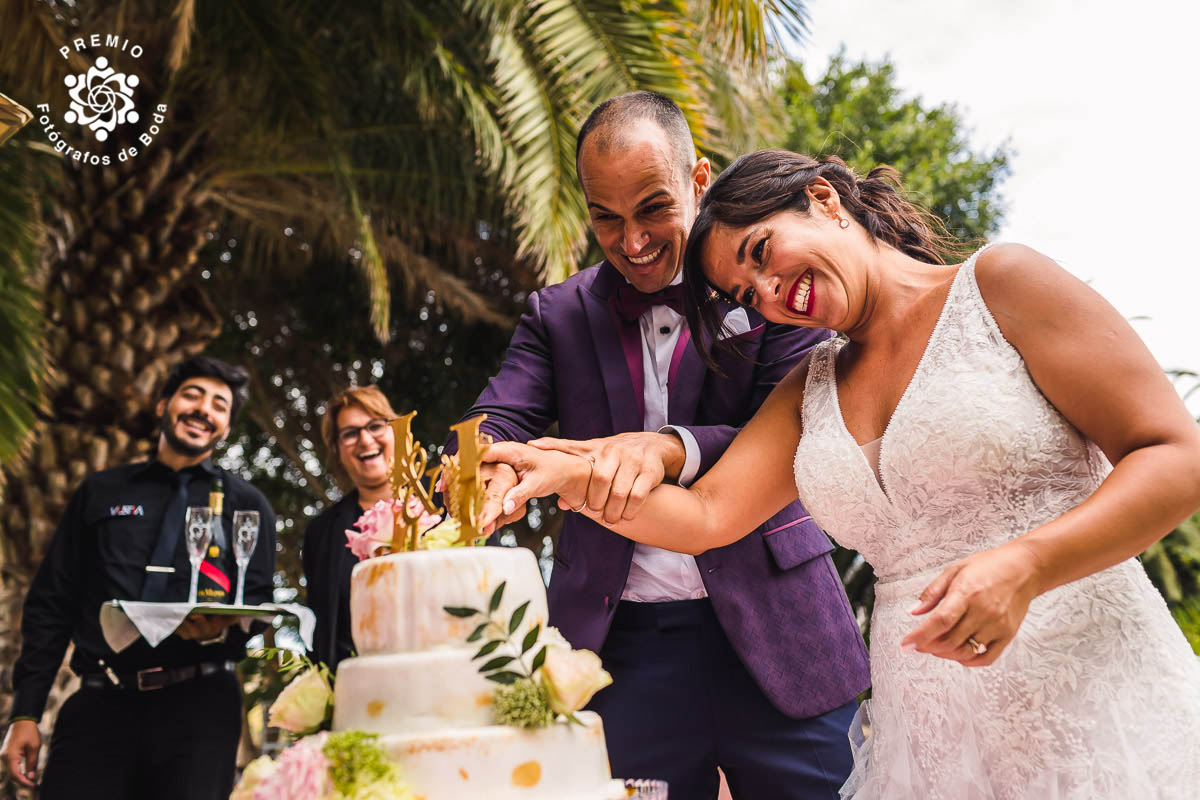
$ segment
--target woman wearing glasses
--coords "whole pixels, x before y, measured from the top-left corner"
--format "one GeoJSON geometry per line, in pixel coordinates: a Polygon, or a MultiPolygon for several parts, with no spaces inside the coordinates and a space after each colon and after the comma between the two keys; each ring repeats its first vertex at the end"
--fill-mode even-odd
{"type": "Polygon", "coordinates": [[[339,501],[312,520],[305,534],[302,553],[302,564],[307,583],[308,604],[317,616],[313,647],[313,658],[336,671],[337,663],[353,653],[349,604],[351,571],[358,560],[346,546],[346,529],[351,528],[364,511],[377,502],[392,497],[388,467],[394,455],[394,435],[387,421],[397,416],[383,393],[375,385],[343,390],[328,402],[322,422],[322,437],[331,454],[335,455],[334,472],[345,487],[346,481],[354,487],[339,501]]]}

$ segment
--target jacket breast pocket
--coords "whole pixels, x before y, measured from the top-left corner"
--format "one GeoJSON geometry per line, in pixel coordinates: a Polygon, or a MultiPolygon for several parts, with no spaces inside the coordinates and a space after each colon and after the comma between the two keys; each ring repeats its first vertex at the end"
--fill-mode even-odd
{"type": "Polygon", "coordinates": [[[784,522],[774,527],[770,527],[762,534],[768,549],[780,570],[787,570],[830,552],[834,549],[834,545],[817,524],[808,515],[784,522]]]}

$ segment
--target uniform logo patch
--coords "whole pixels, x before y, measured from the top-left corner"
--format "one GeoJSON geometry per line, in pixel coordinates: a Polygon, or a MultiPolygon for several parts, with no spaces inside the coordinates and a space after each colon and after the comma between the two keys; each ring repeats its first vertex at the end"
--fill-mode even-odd
{"type": "Polygon", "coordinates": [[[143,505],[126,505],[117,505],[110,507],[110,515],[115,516],[145,516],[143,505]]]}

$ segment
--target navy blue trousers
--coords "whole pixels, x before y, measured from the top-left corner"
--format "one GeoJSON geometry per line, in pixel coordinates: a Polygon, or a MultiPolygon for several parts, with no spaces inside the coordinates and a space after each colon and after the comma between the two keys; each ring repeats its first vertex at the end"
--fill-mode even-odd
{"type": "Polygon", "coordinates": [[[597,694],[588,707],[602,715],[613,774],[617,777],[666,779],[671,800],[716,800],[719,789],[718,766],[723,770],[735,800],[808,800],[836,798],[851,769],[852,760],[847,733],[857,707],[854,701],[821,715],[801,720],[786,716],[769,701],[740,660],[718,622],[709,599],[658,603],[620,603],[600,656],[614,683],[597,694]]]}

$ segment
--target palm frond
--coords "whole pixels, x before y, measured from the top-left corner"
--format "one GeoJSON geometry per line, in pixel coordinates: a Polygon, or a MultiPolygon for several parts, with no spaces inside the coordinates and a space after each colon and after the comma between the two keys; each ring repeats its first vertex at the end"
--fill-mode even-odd
{"type": "Polygon", "coordinates": [[[9,462],[21,453],[44,402],[43,392],[48,380],[48,360],[44,339],[41,295],[34,288],[42,236],[38,220],[40,211],[35,196],[33,153],[18,139],[0,149],[0,255],[0,340],[6,344],[0,350],[0,462],[9,462]]]}
{"type": "Polygon", "coordinates": [[[547,281],[560,280],[572,271],[586,237],[585,206],[573,176],[574,133],[582,122],[577,105],[562,95],[560,83],[537,56],[532,42],[513,31],[500,33],[493,40],[491,54],[495,64],[495,73],[505,134],[515,152],[516,162],[508,199],[510,213],[518,223],[517,258],[530,257],[541,266],[547,281]]]}
{"type": "Polygon", "coordinates": [[[169,72],[173,75],[181,69],[189,53],[195,28],[195,0],[179,0],[171,17],[174,26],[166,58],[166,62],[169,72]]]}
{"type": "Polygon", "coordinates": [[[346,155],[333,138],[329,137],[334,173],[347,202],[350,216],[358,239],[356,243],[361,250],[361,256],[357,262],[368,286],[370,320],[376,336],[381,343],[389,340],[390,314],[390,299],[387,274],[370,219],[362,206],[362,202],[348,163],[346,155]]]}
{"type": "Polygon", "coordinates": [[[32,108],[35,104],[46,100],[46,93],[53,87],[61,87],[64,76],[72,71],[79,72],[87,69],[88,61],[71,47],[66,59],[59,50],[70,42],[70,25],[59,10],[57,19],[45,3],[34,0],[0,0],[0,29],[3,33],[5,45],[0,48],[0,81],[5,91],[32,108]]]}
{"type": "Polygon", "coordinates": [[[700,3],[704,20],[704,40],[720,44],[734,61],[744,61],[753,66],[760,66],[781,42],[802,40],[808,29],[808,14],[803,0],[710,0],[700,3]]]}
{"type": "Polygon", "coordinates": [[[420,288],[432,292],[438,302],[463,320],[481,322],[499,327],[506,327],[512,324],[511,319],[493,309],[487,300],[470,287],[466,281],[446,270],[438,263],[416,251],[402,237],[388,236],[380,240],[381,251],[388,264],[400,267],[400,272],[407,280],[406,289],[411,293],[420,288]]]}
{"type": "MultiPolygon", "coordinates": [[[[455,274],[455,269],[464,269],[476,256],[478,251],[451,230],[441,231],[429,227],[419,231],[392,219],[390,233],[381,227],[387,216],[382,208],[358,217],[327,190],[327,182],[309,175],[285,174],[217,178],[214,182],[213,200],[231,214],[231,232],[235,232],[244,253],[243,261],[259,272],[263,264],[286,273],[298,273],[312,265],[318,252],[352,260],[360,272],[367,273],[361,262],[366,258],[361,225],[356,219],[369,218],[380,263],[388,276],[398,275],[402,289],[412,299],[420,291],[434,291],[442,304],[466,321],[506,326],[512,321],[498,312],[466,282],[455,274]],[[409,243],[423,238],[435,243],[442,251],[455,254],[451,260],[433,260],[409,243]],[[291,237],[280,236],[285,227],[294,230],[291,237]],[[295,246],[303,242],[312,245],[303,248],[295,246]]],[[[315,164],[305,167],[314,171],[328,171],[332,166],[315,164]]]]}

